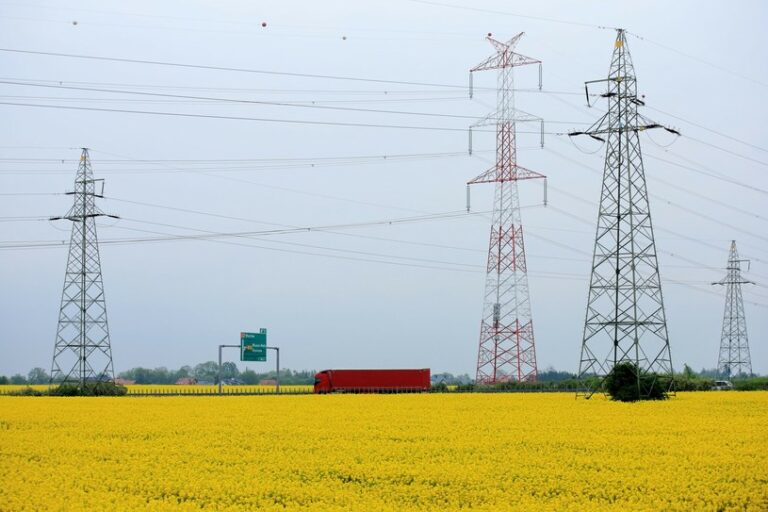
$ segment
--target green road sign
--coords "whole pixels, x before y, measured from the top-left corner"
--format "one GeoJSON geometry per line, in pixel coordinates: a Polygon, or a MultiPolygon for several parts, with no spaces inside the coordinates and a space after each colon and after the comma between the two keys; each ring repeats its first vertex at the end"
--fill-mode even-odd
{"type": "Polygon", "coordinates": [[[267,329],[260,329],[259,333],[240,332],[241,361],[260,361],[262,362],[267,360],[266,353],[266,345],[267,329]]]}

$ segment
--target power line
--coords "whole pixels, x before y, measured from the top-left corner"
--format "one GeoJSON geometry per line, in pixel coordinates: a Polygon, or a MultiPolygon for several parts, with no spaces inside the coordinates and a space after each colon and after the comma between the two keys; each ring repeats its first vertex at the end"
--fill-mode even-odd
{"type": "MultiPolygon", "coordinates": [[[[664,198],[655,194],[648,194],[668,204],[710,221],[744,233],[763,240],[768,240],[768,239],[759,234],[753,232],[724,222],[677,203],[664,198]]],[[[584,168],[594,173],[600,174],[596,171],[589,166],[585,165],[557,152],[547,148],[545,150],[584,168]]]]}
{"type": "MultiPolygon", "coordinates": [[[[397,239],[352,233],[334,231],[338,226],[325,227],[321,226],[309,227],[302,227],[216,213],[144,202],[108,197],[104,199],[130,204],[145,206],[198,215],[261,224],[278,226],[287,229],[268,231],[263,233],[270,235],[305,232],[316,232],[388,242],[470,252],[485,253],[485,251],[473,248],[397,239]]],[[[588,257],[592,255],[584,251],[580,251],[571,246],[556,241],[535,233],[529,233],[529,235],[565,249],[571,250],[588,257]]],[[[720,267],[709,267],[698,265],[687,266],[679,265],[663,265],[672,268],[686,268],[712,270],[721,271],[720,267]]],[[[535,256],[538,258],[575,261],[583,262],[587,260],[582,259],[561,257],[541,254],[535,256]]],[[[480,217],[486,218],[487,212],[471,212],[480,217]]],[[[350,227],[364,227],[370,224],[354,224],[350,227]]],[[[380,225],[382,222],[377,222],[372,225],[380,225]]]]}
{"type": "Polygon", "coordinates": [[[645,105],[645,107],[670,117],[676,119],[714,134],[742,144],[757,150],[765,152],[768,152],[768,149],[748,142],[719,131],[709,128],[699,123],[694,122],[687,119],[653,107],[645,105]]]}
{"type": "MultiPolygon", "coordinates": [[[[458,218],[484,214],[489,212],[468,213],[462,210],[422,215],[364,222],[310,226],[287,227],[280,229],[253,231],[223,232],[209,232],[199,235],[171,235],[166,238],[154,238],[147,241],[187,240],[259,236],[305,232],[344,229],[350,229],[362,227],[394,225],[400,224],[458,218]]],[[[54,240],[16,242],[12,241],[0,242],[0,249],[15,248],[13,249],[57,246],[66,241],[54,240]]],[[[148,203],[133,202],[139,204],[148,205],[173,210],[183,211],[239,220],[246,220],[263,224],[282,226],[286,225],[227,216],[179,208],[170,207],[148,203]]],[[[98,242],[102,244],[123,243],[131,242],[131,239],[106,239],[98,242]]],[[[185,229],[196,229],[186,227],[176,226],[185,229]]],[[[126,202],[132,201],[122,200],[126,202]]]]}
{"type": "MultiPolygon", "coordinates": [[[[0,80],[1,84],[60,89],[135,95],[169,98],[189,100],[193,100],[197,103],[208,101],[216,103],[229,103],[251,105],[272,106],[315,109],[340,111],[387,114],[461,119],[476,120],[478,116],[441,113],[405,111],[322,105],[314,102],[309,103],[283,102],[202,96],[197,96],[112,89],[90,88],[56,85],[35,84],[5,81],[0,80]]],[[[550,124],[566,124],[571,125],[587,123],[572,121],[546,120],[550,124]]],[[[41,99],[61,100],[76,100],[79,98],[51,97],[45,97],[41,99]]],[[[39,99],[39,97],[22,97],[20,98],[39,99]]],[[[93,101],[101,101],[97,99],[93,101]]]]}
{"type": "Polygon", "coordinates": [[[282,102],[215,97],[207,96],[199,96],[139,91],[71,86],[39,84],[5,81],[0,81],[0,84],[35,87],[105,93],[118,94],[125,94],[190,100],[211,101],[225,103],[303,108],[357,112],[423,116],[430,117],[440,117],[466,119],[477,119],[477,116],[460,115],[437,113],[402,111],[395,111],[379,109],[372,109],[349,107],[338,107],[325,105],[299,104],[282,102]]]}
{"type": "Polygon", "coordinates": [[[751,157],[717,145],[712,143],[688,136],[685,136],[687,139],[712,148],[725,153],[759,164],[759,165],[768,166],[768,162],[751,157]]]}
{"type": "MultiPolygon", "coordinates": [[[[655,229],[717,251],[721,251],[722,247],[682,233],[659,226],[654,226],[655,229]]],[[[588,220],[560,209],[550,204],[547,208],[562,214],[573,218],[589,226],[595,225],[588,220]]],[[[590,201],[567,191],[550,185],[549,188],[574,199],[590,205],[596,207],[596,205],[590,201]]],[[[702,263],[691,260],[686,260],[702,268],[708,268],[714,270],[721,270],[720,268],[708,266],[702,263]]],[[[662,250],[658,252],[663,252],[673,257],[683,259],[685,257],[662,250]]],[[[762,263],[764,261],[758,258],[751,258],[762,263]]]]}
{"type": "MultiPolygon", "coordinates": [[[[386,83],[406,85],[417,85],[435,87],[457,88],[466,89],[465,85],[442,84],[434,83],[375,79],[359,77],[342,76],[334,75],[322,75],[302,73],[282,72],[242,68],[236,68],[178,63],[138,59],[133,59],[87,55],[71,54],[63,53],[25,50],[4,48],[0,48],[0,51],[27,54],[72,58],[89,59],[144,64],[160,65],[167,66],[241,72],[314,78],[319,78],[341,80],[349,80],[367,82],[386,83]]],[[[691,140],[738,157],[743,158],[761,165],[768,165],[768,163],[733,151],[714,144],[691,137],[686,137],[691,140]]],[[[212,101],[220,101],[243,102],[253,103],[255,101],[217,98],[195,97],[190,96],[186,99],[196,99],[212,101]]],[[[408,0],[411,1],[458,8],[464,8],[466,7],[446,4],[440,4],[436,2],[429,2],[425,0],[408,0]]],[[[131,91],[121,91],[121,93],[130,94],[162,95],[159,93],[154,93],[131,91]]],[[[129,113],[136,113],[164,115],[184,115],[179,114],[139,111],[129,113]]],[[[744,141],[728,136],[702,126],[698,125],[703,128],[736,141],[744,143],[744,141]]],[[[29,85],[41,87],[57,87],[53,86],[40,84],[24,84],[18,83],[15,85],[29,85]]],[[[455,117],[450,115],[419,113],[413,113],[413,115],[429,115],[455,117]]],[[[500,14],[506,14],[514,16],[521,16],[513,14],[496,11],[488,11],[500,14]]],[[[335,108],[321,105],[312,105],[312,107],[319,108],[335,108]]],[[[566,21],[540,18],[549,21],[555,21],[565,23],[566,21]]],[[[82,90],[100,91],[98,89],[79,88],[82,90]]],[[[609,28],[595,25],[585,25],[597,28],[609,28]]],[[[63,106],[49,106],[52,108],[67,108],[63,106]]],[[[74,87],[57,86],[63,88],[79,89],[74,87]]],[[[283,103],[279,106],[296,106],[283,103]]],[[[25,104],[17,106],[41,106],[25,104]]],[[[555,135],[565,135],[562,133],[549,133],[555,135]]],[[[195,117],[210,117],[204,115],[192,116],[195,117]]],[[[677,116],[672,116],[687,122],[686,120],[677,116]]],[[[260,119],[260,121],[268,122],[273,120],[268,120],[260,119]]],[[[317,122],[306,122],[310,124],[317,124],[317,122]]],[[[279,105],[278,101],[270,104],[279,105]]],[[[479,10],[474,8],[465,8],[472,10],[479,10]]],[[[185,97],[182,95],[177,95],[177,97],[185,97]]],[[[81,107],[81,109],[89,109],[86,107],[81,107]]],[[[283,122],[296,122],[287,120],[283,122]]],[[[359,125],[369,127],[371,125],[359,125]]],[[[13,104],[11,103],[0,103],[1,104],[13,104]]],[[[490,87],[485,89],[493,90],[490,87]]],[[[366,111],[366,109],[361,109],[361,111],[366,111]]],[[[417,129],[426,129],[422,127],[417,129]]],[[[376,109],[369,109],[372,111],[376,109]]],[[[187,114],[184,116],[191,116],[187,114]]],[[[641,37],[634,34],[637,37],[641,37]]]]}
{"type": "MultiPolygon", "coordinates": [[[[369,252],[342,249],[280,241],[273,242],[339,252],[437,263],[478,268],[478,270],[466,270],[458,268],[420,264],[416,264],[328,254],[270,247],[219,239],[231,236],[251,238],[238,233],[229,233],[207,232],[201,235],[176,235],[155,231],[124,227],[118,229],[161,235],[157,237],[113,239],[102,240],[99,244],[112,245],[120,245],[174,241],[204,241],[273,251],[338,259],[376,263],[399,266],[473,273],[482,272],[483,265],[476,265],[408,257],[369,252]]],[[[0,245],[0,251],[36,249],[66,247],[66,240],[59,241],[45,241],[10,244],[0,245]]],[[[563,279],[583,281],[584,277],[578,274],[558,272],[532,272],[531,275],[541,278],[563,279]]],[[[675,280],[670,281],[675,284],[681,284],[690,286],[698,283],[675,280]]],[[[177,226],[181,229],[204,231],[192,228],[177,226]]],[[[138,222],[152,224],[158,223],[134,220],[138,222]]],[[[462,217],[467,215],[466,211],[461,213],[462,217]]],[[[755,303],[758,307],[764,305],[755,303]]],[[[252,232],[254,237],[257,232],[252,232]]]]}
{"type": "MultiPolygon", "coordinates": [[[[316,94],[337,94],[384,95],[388,96],[403,94],[444,94],[448,91],[415,89],[401,89],[397,90],[383,89],[323,89],[315,88],[307,89],[226,87],[158,84],[143,84],[120,82],[112,82],[38,79],[18,77],[0,77],[1,80],[36,83],[44,83],[58,85],[68,84],[98,86],[111,86],[145,89],[158,89],[212,91],[235,93],[316,94]]],[[[582,97],[584,93],[580,91],[568,91],[532,88],[514,88],[515,93],[530,93],[556,95],[570,95],[582,97]]],[[[488,93],[495,93],[495,89],[489,88],[481,88],[479,92],[488,93]]],[[[455,98],[467,99],[467,95],[463,95],[455,98]]]]}
{"type": "MultiPolygon", "coordinates": [[[[460,152],[408,154],[391,154],[356,156],[309,157],[303,158],[226,159],[215,160],[211,159],[146,159],[100,160],[100,165],[120,165],[128,163],[135,163],[140,168],[111,168],[100,171],[107,174],[184,173],[214,176],[214,173],[248,172],[270,170],[309,168],[375,165],[394,162],[452,158],[468,158],[467,151],[460,152]],[[166,163],[177,163],[195,167],[185,168],[168,165],[166,163]],[[200,167],[200,164],[218,164],[213,167],[200,167]],[[151,164],[157,164],[159,168],[147,168],[151,164]]],[[[25,168],[27,169],[0,169],[0,174],[51,174],[70,173],[65,169],[25,168]]],[[[10,164],[69,163],[68,159],[16,159],[0,159],[10,164]]],[[[520,149],[539,149],[539,145],[520,149]]],[[[483,154],[491,150],[474,151],[483,154]]]]}
{"type": "MultiPolygon", "coordinates": [[[[392,259],[399,259],[427,263],[431,263],[443,265],[453,265],[462,267],[480,269],[481,265],[430,259],[407,256],[403,256],[356,250],[302,243],[270,239],[269,242],[272,243],[330,251],[347,253],[364,256],[384,257],[392,259]]],[[[151,221],[144,221],[122,217],[123,220],[145,224],[199,232],[211,236],[219,236],[219,233],[213,231],[172,224],[162,223],[151,221]]],[[[253,234],[246,235],[232,234],[226,236],[252,238],[253,234]]],[[[127,228],[116,226],[120,229],[129,229],[135,231],[144,231],[131,228],[127,228]]]]}
{"type": "MultiPolygon", "coordinates": [[[[275,251],[328,257],[348,260],[363,261],[401,266],[442,270],[481,272],[481,270],[464,270],[451,267],[443,267],[351,257],[244,244],[220,239],[229,237],[248,238],[269,235],[317,231],[327,233],[366,237],[365,236],[342,233],[335,233],[328,229],[339,229],[354,228],[377,225],[387,225],[463,217],[470,215],[484,215],[490,212],[475,212],[470,214],[460,211],[369,222],[290,228],[275,230],[232,232],[217,232],[135,219],[125,219],[130,221],[198,231],[205,234],[193,235],[176,235],[160,232],[124,227],[119,228],[133,231],[161,235],[155,237],[101,240],[100,243],[107,245],[119,245],[191,240],[216,242],[275,251]]],[[[273,242],[316,249],[378,257],[384,257],[433,263],[482,268],[476,265],[360,251],[348,250],[281,241],[273,242]]],[[[0,242],[0,251],[66,247],[66,240],[44,240],[42,241],[0,242]]],[[[211,213],[140,202],[123,200],[125,202],[147,205],[237,220],[270,224],[265,222],[211,213]]],[[[543,272],[545,273],[533,273],[534,276],[553,279],[562,278],[583,281],[584,277],[577,274],[543,272]]],[[[571,246],[529,232],[532,236],[584,255],[589,254],[571,246]]],[[[451,248],[476,252],[472,249],[388,239],[382,240],[421,245],[433,245],[443,248],[451,248]]],[[[670,283],[694,287],[692,283],[667,279],[670,283]]],[[[671,256],[678,257],[695,264],[696,268],[701,268],[702,264],[670,253],[671,256]]],[[[553,208],[558,212],[573,218],[572,213],[553,208]]],[[[692,288],[698,291],[710,292],[712,290],[692,288]]],[[[756,306],[767,307],[759,303],[750,302],[756,306]]],[[[589,222],[583,219],[575,217],[583,222],[589,222]]]]}
{"type": "Polygon", "coordinates": [[[628,32],[639,40],[647,42],[695,61],[706,65],[737,77],[764,87],[768,87],[768,83],[760,81],[717,64],[706,60],[700,57],[686,53],[676,48],[650,39],[644,36],[628,32]]]}
{"type": "Polygon", "coordinates": [[[354,81],[372,83],[380,83],[402,85],[412,85],[430,87],[438,87],[467,90],[467,85],[444,84],[427,82],[397,80],[377,79],[349,76],[318,74],[290,72],[283,72],[268,70],[181,63],[143,59],[138,59],[111,57],[55,52],[37,51],[7,48],[0,48],[0,52],[80,59],[164,66],[181,68],[198,69],[244,73],[310,78],[354,81]]]}
{"type": "MultiPolygon", "coordinates": [[[[648,157],[674,166],[680,168],[692,171],[702,175],[710,177],[718,180],[745,188],[752,191],[768,195],[768,189],[765,189],[724,176],[710,170],[703,166],[696,164],[697,167],[688,166],[652,155],[648,155],[648,157]]],[[[684,160],[691,161],[679,155],[675,155],[676,157],[684,160]]]]}
{"type": "MultiPolygon", "coordinates": [[[[173,117],[247,121],[280,123],[306,125],[378,128],[443,131],[448,132],[467,132],[467,128],[457,128],[433,126],[393,125],[385,124],[365,123],[322,121],[280,119],[274,118],[262,118],[208,114],[152,111],[128,109],[105,108],[44,104],[35,104],[15,102],[0,102],[1,105],[55,109],[137,114],[166,116],[173,117]]],[[[543,133],[538,131],[518,131],[518,133],[537,134],[543,133]]],[[[557,135],[566,135],[562,132],[543,132],[544,134],[557,135]]],[[[481,132],[490,130],[477,130],[481,132]]]]}

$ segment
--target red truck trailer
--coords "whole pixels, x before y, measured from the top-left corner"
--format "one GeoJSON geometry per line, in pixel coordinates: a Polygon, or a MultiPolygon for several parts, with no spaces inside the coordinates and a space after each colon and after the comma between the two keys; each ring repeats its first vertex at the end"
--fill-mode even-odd
{"type": "Polygon", "coordinates": [[[319,371],[315,376],[314,387],[314,393],[348,392],[355,393],[384,393],[407,392],[422,392],[430,389],[430,369],[339,369],[319,371]]]}

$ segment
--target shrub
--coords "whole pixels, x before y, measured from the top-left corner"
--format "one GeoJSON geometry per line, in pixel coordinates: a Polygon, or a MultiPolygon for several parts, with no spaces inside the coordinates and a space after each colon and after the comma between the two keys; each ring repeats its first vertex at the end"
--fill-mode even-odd
{"type": "Polygon", "coordinates": [[[734,389],[742,391],[763,390],[768,390],[768,377],[750,377],[752,378],[734,379],[733,381],[734,389]]]}
{"type": "Polygon", "coordinates": [[[448,392],[449,390],[448,386],[445,382],[441,382],[430,386],[429,391],[430,392],[437,393],[441,393],[448,392]]]}
{"type": "Polygon", "coordinates": [[[123,396],[127,394],[127,387],[111,382],[88,382],[83,385],[77,384],[61,384],[58,388],[53,388],[48,392],[52,396],[123,396]]]}
{"type": "Polygon", "coordinates": [[[9,395],[18,396],[43,396],[47,392],[43,391],[36,390],[30,387],[27,387],[22,389],[10,392],[9,395]]]}
{"type": "Polygon", "coordinates": [[[83,386],[76,384],[62,384],[57,387],[46,390],[36,390],[30,387],[9,393],[12,395],[19,396],[123,396],[127,394],[127,387],[110,382],[94,382],[92,383],[87,383],[83,386]]]}
{"type": "Polygon", "coordinates": [[[623,362],[615,365],[611,372],[606,376],[604,384],[606,390],[613,400],[628,402],[643,400],[662,400],[667,398],[668,380],[653,373],[642,372],[633,362],[623,362]]]}

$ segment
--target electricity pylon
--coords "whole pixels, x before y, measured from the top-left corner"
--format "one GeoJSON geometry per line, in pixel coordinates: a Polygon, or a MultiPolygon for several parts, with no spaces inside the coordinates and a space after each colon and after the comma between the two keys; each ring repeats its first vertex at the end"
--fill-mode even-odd
{"type": "Polygon", "coordinates": [[[95,199],[103,197],[103,180],[94,180],[87,148],[83,148],[76,176],[74,191],[67,194],[74,196],[73,206],[65,216],[52,218],[51,220],[68,220],[72,222],[71,236],[51,371],[51,383],[76,383],[83,387],[87,382],[114,381],[114,373],[95,220],[99,216],[117,217],[103,213],[95,204],[95,199]]]}
{"type": "Polygon", "coordinates": [[[483,314],[481,322],[476,378],[476,383],[487,384],[509,381],[536,381],[537,375],[534,336],[527,275],[527,269],[518,196],[518,180],[545,178],[540,174],[517,165],[515,123],[519,121],[531,121],[539,119],[515,110],[513,92],[513,67],[541,63],[537,60],[518,54],[513,51],[523,32],[504,43],[488,37],[497,52],[469,71],[498,70],[497,111],[473,126],[492,125],[496,126],[496,162],[491,168],[467,184],[495,183],[495,194],[488,255],[483,314]]]}
{"type": "MultiPolygon", "coordinates": [[[[589,103],[589,85],[603,82],[608,89],[599,96],[608,99],[609,111],[584,132],[573,132],[568,135],[586,135],[606,143],[606,153],[587,308],[578,377],[599,377],[600,386],[587,386],[584,396],[589,397],[602,386],[602,380],[617,363],[630,362],[636,366],[638,388],[649,379],[640,379],[644,372],[671,376],[673,371],[661,284],[639,137],[639,132],[654,128],[662,128],[674,134],[679,132],[646,119],[636,111],[645,103],[637,96],[636,80],[624,29],[618,29],[608,78],[586,82],[587,99],[589,103]]],[[[647,396],[651,389],[639,389],[639,396],[647,396]]],[[[653,379],[646,387],[656,385],[653,379]]]]}
{"type": "Polygon", "coordinates": [[[725,378],[741,375],[751,375],[752,371],[741,285],[754,283],[741,277],[741,263],[749,263],[749,260],[739,259],[735,240],[732,240],[730,250],[726,277],[712,285],[726,285],[726,297],[718,362],[718,376],[725,378]]]}

